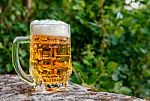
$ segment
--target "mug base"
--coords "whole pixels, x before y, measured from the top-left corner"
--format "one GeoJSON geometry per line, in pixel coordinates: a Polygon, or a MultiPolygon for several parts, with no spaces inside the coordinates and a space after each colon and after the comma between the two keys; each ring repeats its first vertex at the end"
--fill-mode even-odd
{"type": "Polygon", "coordinates": [[[32,94],[39,94],[37,93],[47,94],[55,92],[66,91],[70,90],[66,87],[68,87],[68,82],[64,82],[66,83],[58,84],[50,84],[46,85],[42,84],[39,86],[35,86],[33,91],[32,94]]]}

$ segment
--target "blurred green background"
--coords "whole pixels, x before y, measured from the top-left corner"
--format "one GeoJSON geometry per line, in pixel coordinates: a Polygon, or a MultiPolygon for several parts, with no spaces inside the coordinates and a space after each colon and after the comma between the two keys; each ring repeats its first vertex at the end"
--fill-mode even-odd
{"type": "MultiPolygon", "coordinates": [[[[0,74],[11,73],[15,73],[12,65],[11,58],[11,51],[13,39],[17,36],[29,36],[29,25],[32,20],[39,19],[50,19],[61,20],[70,24],[71,26],[72,57],[73,71],[70,81],[90,87],[94,90],[99,91],[103,91],[119,93],[144,98],[150,98],[150,0],[31,0],[1,0],[0,3],[0,74]]],[[[29,49],[29,45],[21,46],[20,55],[20,59],[21,63],[24,67],[28,67],[29,49]]],[[[28,70],[27,68],[23,69],[28,70]]]]}

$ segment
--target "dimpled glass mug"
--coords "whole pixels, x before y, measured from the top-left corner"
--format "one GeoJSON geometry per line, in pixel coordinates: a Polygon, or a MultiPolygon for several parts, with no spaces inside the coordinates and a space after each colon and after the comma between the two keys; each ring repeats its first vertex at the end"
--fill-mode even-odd
{"type": "Polygon", "coordinates": [[[12,59],[13,65],[17,73],[21,78],[22,79],[28,83],[35,86],[35,88],[44,86],[45,91],[49,91],[54,90],[59,91],[67,88],[68,80],[70,76],[72,71],[71,56],[71,51],[70,32],[70,28],[69,24],[67,24],[61,21],[51,20],[35,20],[31,22],[30,27],[30,37],[24,37],[20,36],[15,38],[13,42],[12,53],[12,59]],[[30,58],[29,75],[24,72],[19,62],[19,54],[18,56],[19,44],[21,44],[22,43],[30,43],[30,58]]]}

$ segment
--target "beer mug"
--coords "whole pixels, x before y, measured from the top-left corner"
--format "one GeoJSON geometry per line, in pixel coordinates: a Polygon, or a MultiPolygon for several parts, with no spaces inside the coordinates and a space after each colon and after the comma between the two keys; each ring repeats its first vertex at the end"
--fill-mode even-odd
{"type": "Polygon", "coordinates": [[[70,32],[70,28],[69,24],[66,23],[61,21],[51,20],[35,20],[31,22],[30,27],[30,37],[25,37],[20,36],[15,38],[13,42],[12,53],[12,60],[14,68],[17,73],[21,78],[21,79],[30,84],[35,86],[35,87],[39,86],[44,85],[45,89],[48,90],[61,90],[66,89],[68,82],[68,80],[70,76],[72,71],[71,56],[71,51],[70,32]],[[18,52],[20,43],[30,43],[30,54],[29,73],[31,74],[26,74],[23,70],[19,62],[19,57],[18,52]]]}

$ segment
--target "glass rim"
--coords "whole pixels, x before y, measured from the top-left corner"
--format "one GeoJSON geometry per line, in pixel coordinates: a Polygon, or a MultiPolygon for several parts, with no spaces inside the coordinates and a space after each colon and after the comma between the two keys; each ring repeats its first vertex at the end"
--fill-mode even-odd
{"type": "Polygon", "coordinates": [[[70,24],[56,24],[52,23],[54,24],[30,24],[30,26],[37,25],[61,25],[70,26],[70,24]]]}

